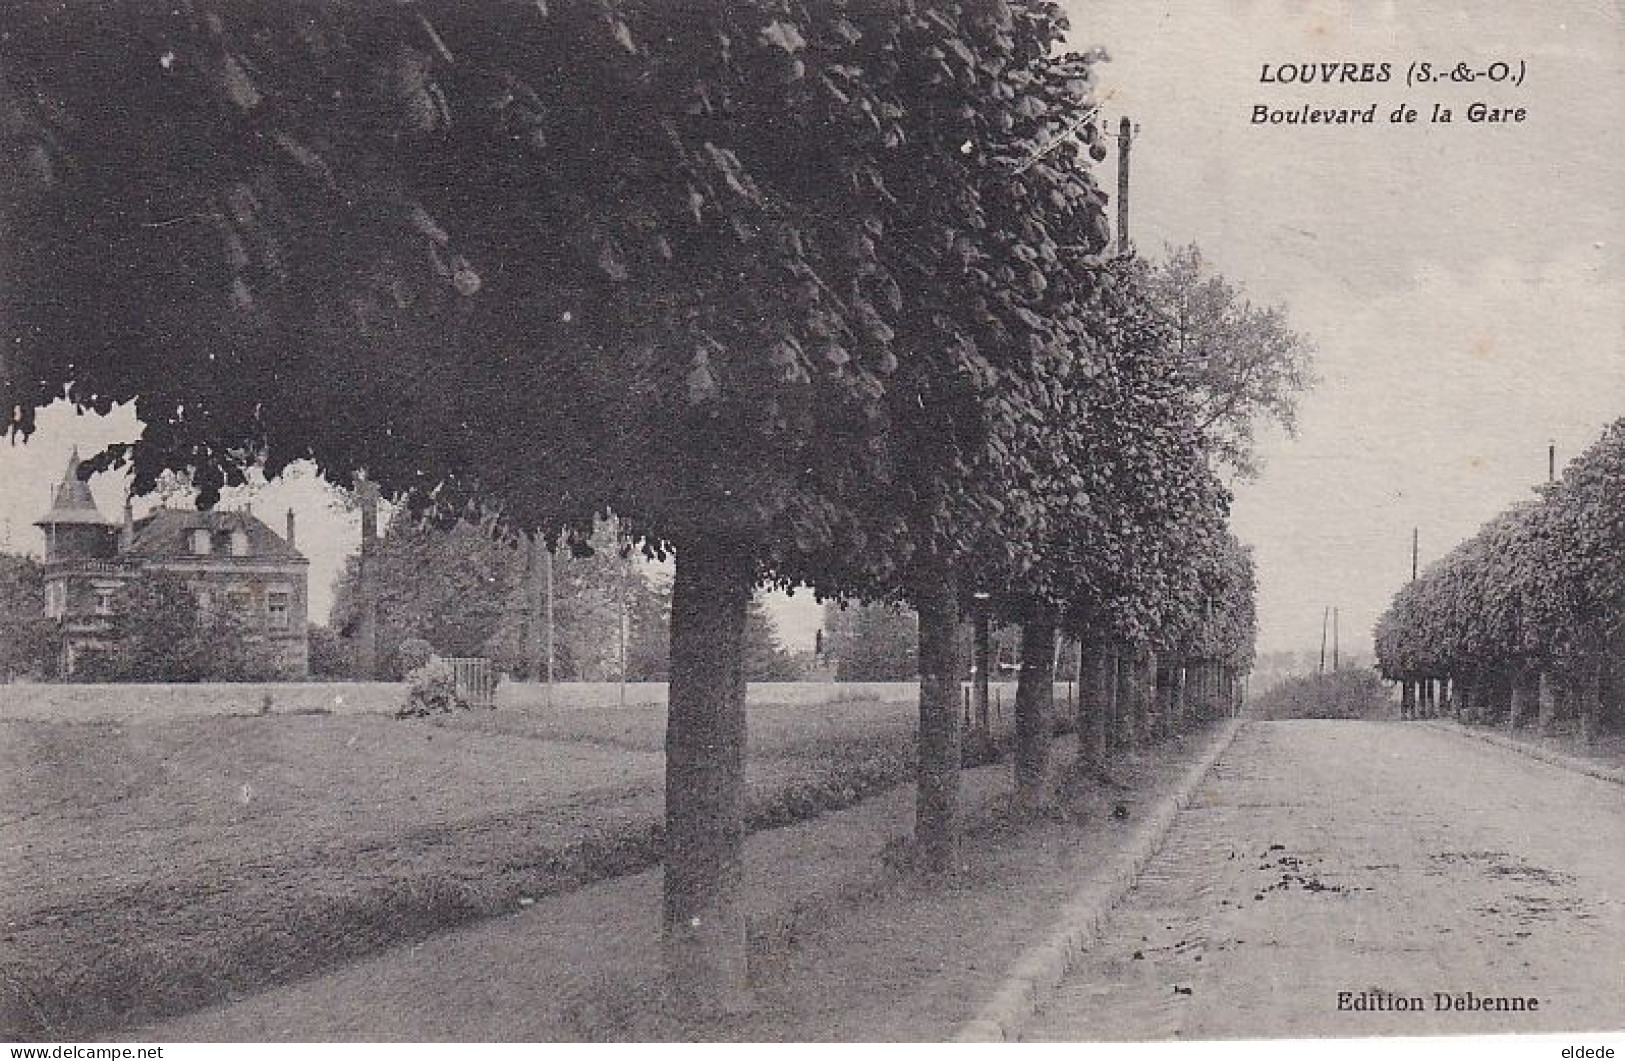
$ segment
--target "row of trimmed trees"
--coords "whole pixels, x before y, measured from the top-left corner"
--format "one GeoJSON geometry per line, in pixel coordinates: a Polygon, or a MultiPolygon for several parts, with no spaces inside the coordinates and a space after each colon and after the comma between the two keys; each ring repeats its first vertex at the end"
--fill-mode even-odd
{"type": "Polygon", "coordinates": [[[1610,424],[1601,437],[1566,467],[1560,479],[1537,490],[1537,498],[1501,513],[1400,591],[1376,627],[1375,644],[1382,675],[1401,683],[1401,712],[1406,717],[1451,713],[1474,722],[1503,722],[1513,729],[1530,722],[1544,733],[1564,714],[1575,718],[1582,741],[1591,742],[1611,715],[1616,723],[1625,691],[1625,455],[1625,421],[1610,424]]]}
{"type": "MultiPolygon", "coordinates": [[[[417,520],[404,507],[395,511],[371,552],[378,677],[398,679],[405,673],[395,650],[407,638],[425,639],[442,656],[487,656],[500,671],[534,681],[665,681],[668,675],[671,586],[623,551],[612,522],[600,525],[591,541],[577,542],[575,553],[557,558],[519,545],[491,518],[442,526],[417,520]],[[546,576],[540,566],[551,559],[546,576]]],[[[321,677],[370,678],[359,672],[359,641],[365,632],[361,556],[352,554],[336,582],[328,629],[313,631],[312,668],[321,677]]],[[[746,677],[753,682],[795,680],[801,665],[778,641],[763,599],[752,599],[746,625],[746,677]]]]}
{"type": "Polygon", "coordinates": [[[1224,530],[1229,495],[1213,466],[1248,436],[1234,429],[1304,378],[1258,368],[1303,361],[1303,347],[1271,317],[1206,296],[1158,300],[1155,270],[1109,256],[1105,198],[1090,173],[1093,55],[1064,51],[1061,8],[1046,0],[830,5],[771,0],[700,6],[573,0],[524,5],[130,3],[18,6],[0,50],[0,408],[25,438],[37,408],[61,397],[98,411],[132,400],[146,432],[91,464],[132,463],[137,491],[185,468],[206,505],[257,465],[269,476],[307,459],[335,484],[365,476],[414,509],[450,519],[497,510],[508,529],[555,544],[581,539],[610,511],[651,556],[676,558],[670,630],[663,934],[668,980],[684,1013],[724,1006],[744,986],[744,631],[753,587],[800,584],[830,597],[908,602],[919,614],[920,705],[917,840],[926,866],[951,866],[957,832],[961,616],[982,603],[1023,628],[1023,791],[1041,772],[1055,635],[1065,630],[1127,695],[1097,680],[1089,704],[1120,703],[1130,741],[1231,696],[1251,657],[1251,562],[1224,530]],[[1215,393],[1225,380],[1267,381],[1266,392],[1215,393]],[[1204,317],[1220,345],[1185,341],[1204,317]],[[1166,708],[1144,695],[1161,672],[1166,708]]]}

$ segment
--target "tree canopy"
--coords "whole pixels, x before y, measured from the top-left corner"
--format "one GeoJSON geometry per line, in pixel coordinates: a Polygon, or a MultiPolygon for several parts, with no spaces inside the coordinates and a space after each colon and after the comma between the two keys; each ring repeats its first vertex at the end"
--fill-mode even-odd
{"type": "Polygon", "coordinates": [[[38,677],[55,673],[55,641],[51,624],[45,615],[44,573],[39,563],[26,556],[0,553],[0,678],[7,680],[14,676],[38,677]]]}
{"type": "MultiPolygon", "coordinates": [[[[743,978],[744,683],[753,656],[752,589],[767,581],[916,606],[922,675],[918,833],[931,865],[951,866],[957,748],[957,608],[977,584],[1041,606],[1084,627],[1147,643],[1188,631],[1215,595],[1248,595],[1251,577],[1222,533],[1227,497],[1208,460],[1216,445],[1243,454],[1242,420],[1272,406],[1285,384],[1255,380],[1238,344],[1230,377],[1180,363],[1140,266],[1108,263],[1105,200],[1092,175],[1094,55],[1065,52],[1066,18],[1050,0],[831,5],[761,0],[695,7],[634,0],[559,0],[523,5],[190,2],[161,8],[135,0],[68,8],[41,0],[19,6],[0,48],[0,401],[12,434],[28,435],[35,409],[61,396],[98,411],[131,400],[146,430],[138,443],[105,451],[93,466],[131,461],[137,492],[184,470],[206,506],[257,465],[269,476],[305,457],[341,486],[361,472],[414,511],[581,543],[610,511],[650,555],[677,557],[671,600],[664,915],[670,983],[705,1008],[743,978]]],[[[445,601],[514,578],[495,555],[467,541],[444,586],[414,585],[403,614],[457,646],[489,642],[503,626],[500,602],[457,611],[445,601]]],[[[402,585],[438,546],[403,532],[402,585]]],[[[1242,314],[1235,342],[1279,328],[1279,317],[1242,314]]]]}
{"type": "Polygon", "coordinates": [[[1313,350],[1308,340],[1289,326],[1283,307],[1254,305],[1242,288],[1215,271],[1195,243],[1173,249],[1163,261],[1146,263],[1145,277],[1150,298],[1174,333],[1168,352],[1187,392],[1195,400],[1198,428],[1208,435],[1215,460],[1237,473],[1247,477],[1257,473],[1256,430],[1260,422],[1273,422],[1291,434],[1296,430],[1298,397],[1316,381],[1311,365],[1313,350]]]}
{"type": "Polygon", "coordinates": [[[1536,498],[1502,512],[1399,591],[1377,625],[1375,641],[1379,664],[1388,677],[1409,678],[1506,672],[1537,665],[1577,674],[1600,664],[1610,644],[1625,636],[1625,469],[1625,420],[1618,420],[1566,468],[1558,482],[1538,489],[1536,498]]]}

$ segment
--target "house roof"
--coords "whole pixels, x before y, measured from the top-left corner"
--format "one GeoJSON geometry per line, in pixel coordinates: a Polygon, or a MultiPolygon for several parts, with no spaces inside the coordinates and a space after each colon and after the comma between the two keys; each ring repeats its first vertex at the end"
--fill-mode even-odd
{"type": "Polygon", "coordinates": [[[78,470],[81,463],[77,447],[73,448],[63,478],[55,488],[51,509],[34,524],[43,527],[55,524],[83,524],[109,526],[116,525],[100,513],[88,484],[78,478],[78,470]]]}
{"type": "Polygon", "coordinates": [[[303,556],[267,525],[246,511],[194,511],[160,508],[134,522],[134,537],[125,555],[150,558],[192,558],[191,533],[198,529],[206,529],[215,534],[227,534],[240,528],[248,535],[248,559],[265,560],[304,560],[303,556]]]}

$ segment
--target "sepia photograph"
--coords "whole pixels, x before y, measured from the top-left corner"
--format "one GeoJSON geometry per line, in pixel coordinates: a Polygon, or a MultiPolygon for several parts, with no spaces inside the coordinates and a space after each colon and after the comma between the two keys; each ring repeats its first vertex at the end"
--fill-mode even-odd
{"type": "Polygon", "coordinates": [[[196,1058],[297,1043],[343,1058],[376,1044],[491,1054],[498,1044],[1078,1043],[1109,1051],[1248,1048],[1603,1059],[1625,1052],[1625,21],[1617,0],[0,0],[0,1037],[12,1058],[196,1058]]]}

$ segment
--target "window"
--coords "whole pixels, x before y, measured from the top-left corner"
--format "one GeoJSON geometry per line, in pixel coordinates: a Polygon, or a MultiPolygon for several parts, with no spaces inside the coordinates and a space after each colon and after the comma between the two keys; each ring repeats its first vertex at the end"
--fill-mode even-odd
{"type": "Polygon", "coordinates": [[[245,530],[239,528],[232,531],[230,538],[230,551],[233,556],[247,556],[249,552],[249,538],[245,530]]]}
{"type": "Polygon", "coordinates": [[[290,594],[285,591],[270,591],[267,595],[267,609],[269,624],[272,629],[283,630],[288,629],[290,624],[290,594]]]}
{"type": "Polygon", "coordinates": [[[211,536],[208,528],[198,528],[191,531],[192,545],[192,552],[196,555],[208,555],[212,552],[211,543],[211,536]]]}
{"type": "Polygon", "coordinates": [[[210,591],[206,588],[198,587],[195,592],[199,610],[208,611],[212,604],[212,599],[210,591]]]}
{"type": "Polygon", "coordinates": [[[105,616],[113,614],[113,601],[115,590],[98,586],[95,590],[95,614],[105,616]]]}
{"type": "Polygon", "coordinates": [[[65,616],[67,595],[65,582],[55,581],[48,584],[46,596],[46,617],[53,619],[60,619],[65,616]]]}
{"type": "Polygon", "coordinates": [[[247,590],[239,589],[234,589],[227,592],[227,601],[230,609],[235,615],[246,616],[251,613],[251,595],[247,590]]]}

